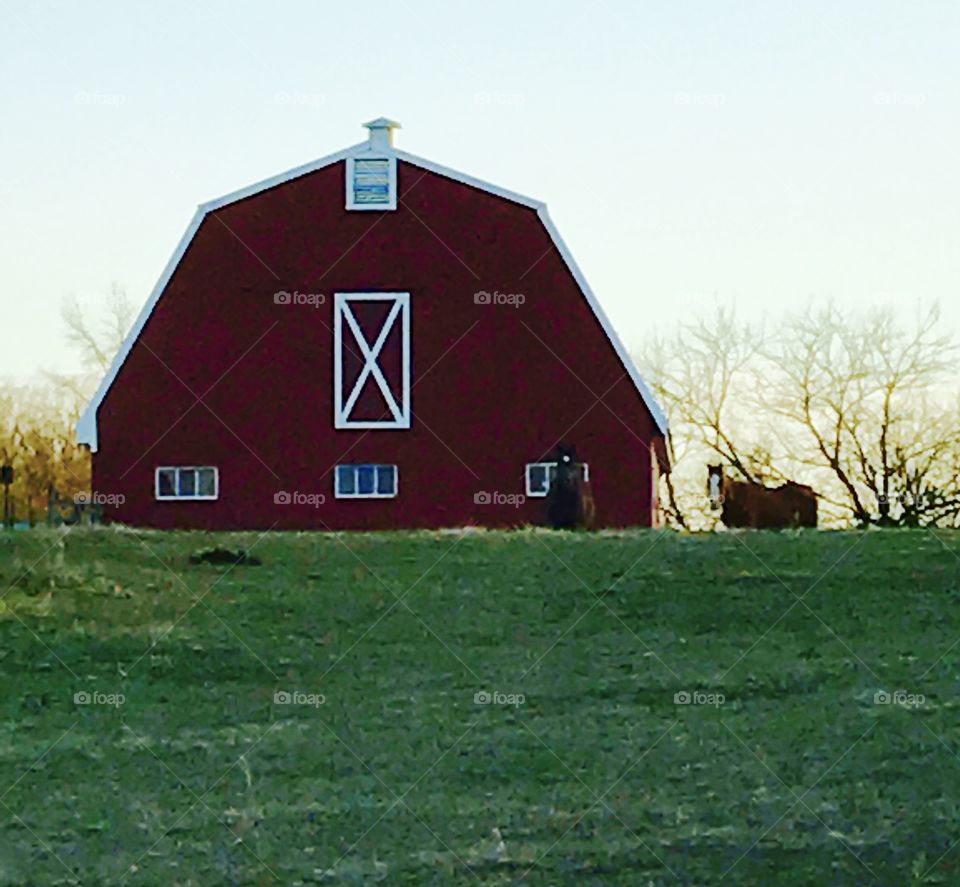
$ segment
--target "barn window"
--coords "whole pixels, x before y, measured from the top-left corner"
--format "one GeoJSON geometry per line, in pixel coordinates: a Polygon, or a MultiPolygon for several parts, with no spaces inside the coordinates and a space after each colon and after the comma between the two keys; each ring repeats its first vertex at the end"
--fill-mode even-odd
{"type": "Polygon", "coordinates": [[[396,161],[395,157],[358,156],[347,158],[346,166],[346,208],[350,210],[396,210],[396,161]]]}
{"type": "Polygon", "coordinates": [[[409,429],[411,415],[410,378],[411,370],[410,293],[336,293],[334,300],[334,427],[338,429],[409,429]]]}
{"type": "Polygon", "coordinates": [[[397,465],[375,464],[341,464],[336,467],[335,478],[335,498],[391,498],[397,496],[398,478],[397,465]]]}
{"type": "Polygon", "coordinates": [[[219,486],[218,471],[217,467],[175,466],[157,468],[155,474],[155,497],[159,500],[213,500],[218,498],[219,486]]]}
{"type": "MultiPolygon", "coordinates": [[[[556,475],[557,462],[537,462],[535,463],[527,463],[525,472],[526,492],[527,497],[545,497],[548,493],[552,482],[556,475]]],[[[589,482],[589,467],[587,463],[580,463],[583,481],[589,482]]]]}

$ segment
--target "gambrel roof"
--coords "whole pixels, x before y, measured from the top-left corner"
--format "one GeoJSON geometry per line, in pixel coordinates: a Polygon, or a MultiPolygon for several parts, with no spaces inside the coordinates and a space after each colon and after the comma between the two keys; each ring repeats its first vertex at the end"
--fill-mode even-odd
{"type": "MultiPolygon", "coordinates": [[[[364,141],[200,205],[92,399],[77,424],[77,443],[88,445],[93,453],[98,449],[97,412],[166,287],[207,214],[326,167],[370,151],[371,141],[364,141]]],[[[398,160],[535,210],[586,299],[660,431],[666,436],[668,426],[666,418],[632,360],[550,217],[545,203],[494,185],[420,157],[381,143],[377,148],[377,156],[392,156],[398,160]]],[[[372,132],[391,128],[398,125],[384,117],[367,124],[372,132]]]]}

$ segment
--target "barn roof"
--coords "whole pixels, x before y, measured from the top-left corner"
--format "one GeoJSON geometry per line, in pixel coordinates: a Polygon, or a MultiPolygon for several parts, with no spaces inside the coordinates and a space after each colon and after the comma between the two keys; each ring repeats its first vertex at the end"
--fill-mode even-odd
{"type": "Polygon", "coordinates": [[[97,412],[167,285],[207,214],[226,206],[369,150],[375,142],[379,154],[391,154],[399,160],[535,210],[568,268],[575,279],[661,432],[666,435],[668,427],[666,418],[632,360],[551,218],[544,202],[522,195],[393,147],[391,130],[401,125],[382,116],[366,124],[371,134],[370,139],[207,202],[200,205],[97,390],[77,424],[77,441],[90,447],[92,453],[98,450],[97,412]]]}

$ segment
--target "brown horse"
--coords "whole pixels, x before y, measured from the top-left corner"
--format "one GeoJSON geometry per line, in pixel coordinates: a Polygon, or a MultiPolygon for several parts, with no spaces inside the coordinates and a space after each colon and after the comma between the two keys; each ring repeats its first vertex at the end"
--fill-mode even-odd
{"type": "Polygon", "coordinates": [[[745,527],[757,529],[778,529],[790,527],[816,527],[818,508],[816,492],[810,487],[790,481],[774,489],[754,483],[735,481],[725,476],[722,465],[709,465],[708,470],[708,492],[712,509],[722,508],[721,519],[726,527],[745,527]]]}
{"type": "Polygon", "coordinates": [[[589,483],[583,479],[583,467],[577,458],[575,447],[560,444],[557,448],[555,457],[556,465],[555,473],[552,477],[546,501],[547,523],[555,529],[591,528],[595,517],[595,505],[589,483]]]}

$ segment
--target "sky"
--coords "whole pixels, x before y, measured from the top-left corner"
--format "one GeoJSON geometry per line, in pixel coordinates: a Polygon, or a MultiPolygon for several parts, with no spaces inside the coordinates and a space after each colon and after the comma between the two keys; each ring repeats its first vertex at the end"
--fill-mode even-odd
{"type": "Polygon", "coordinates": [[[732,303],[743,318],[769,320],[822,299],[856,312],[882,303],[912,318],[918,306],[940,301],[947,326],[960,329],[960,218],[960,4],[949,2],[645,2],[377,2],[358,4],[312,2],[0,2],[0,377],[23,379],[43,370],[77,370],[59,315],[64,299],[75,295],[92,313],[115,282],[140,308],[199,204],[365,139],[362,122],[383,115],[402,122],[396,146],[547,203],[556,223],[626,345],[636,354],[648,336],[732,303]]]}

